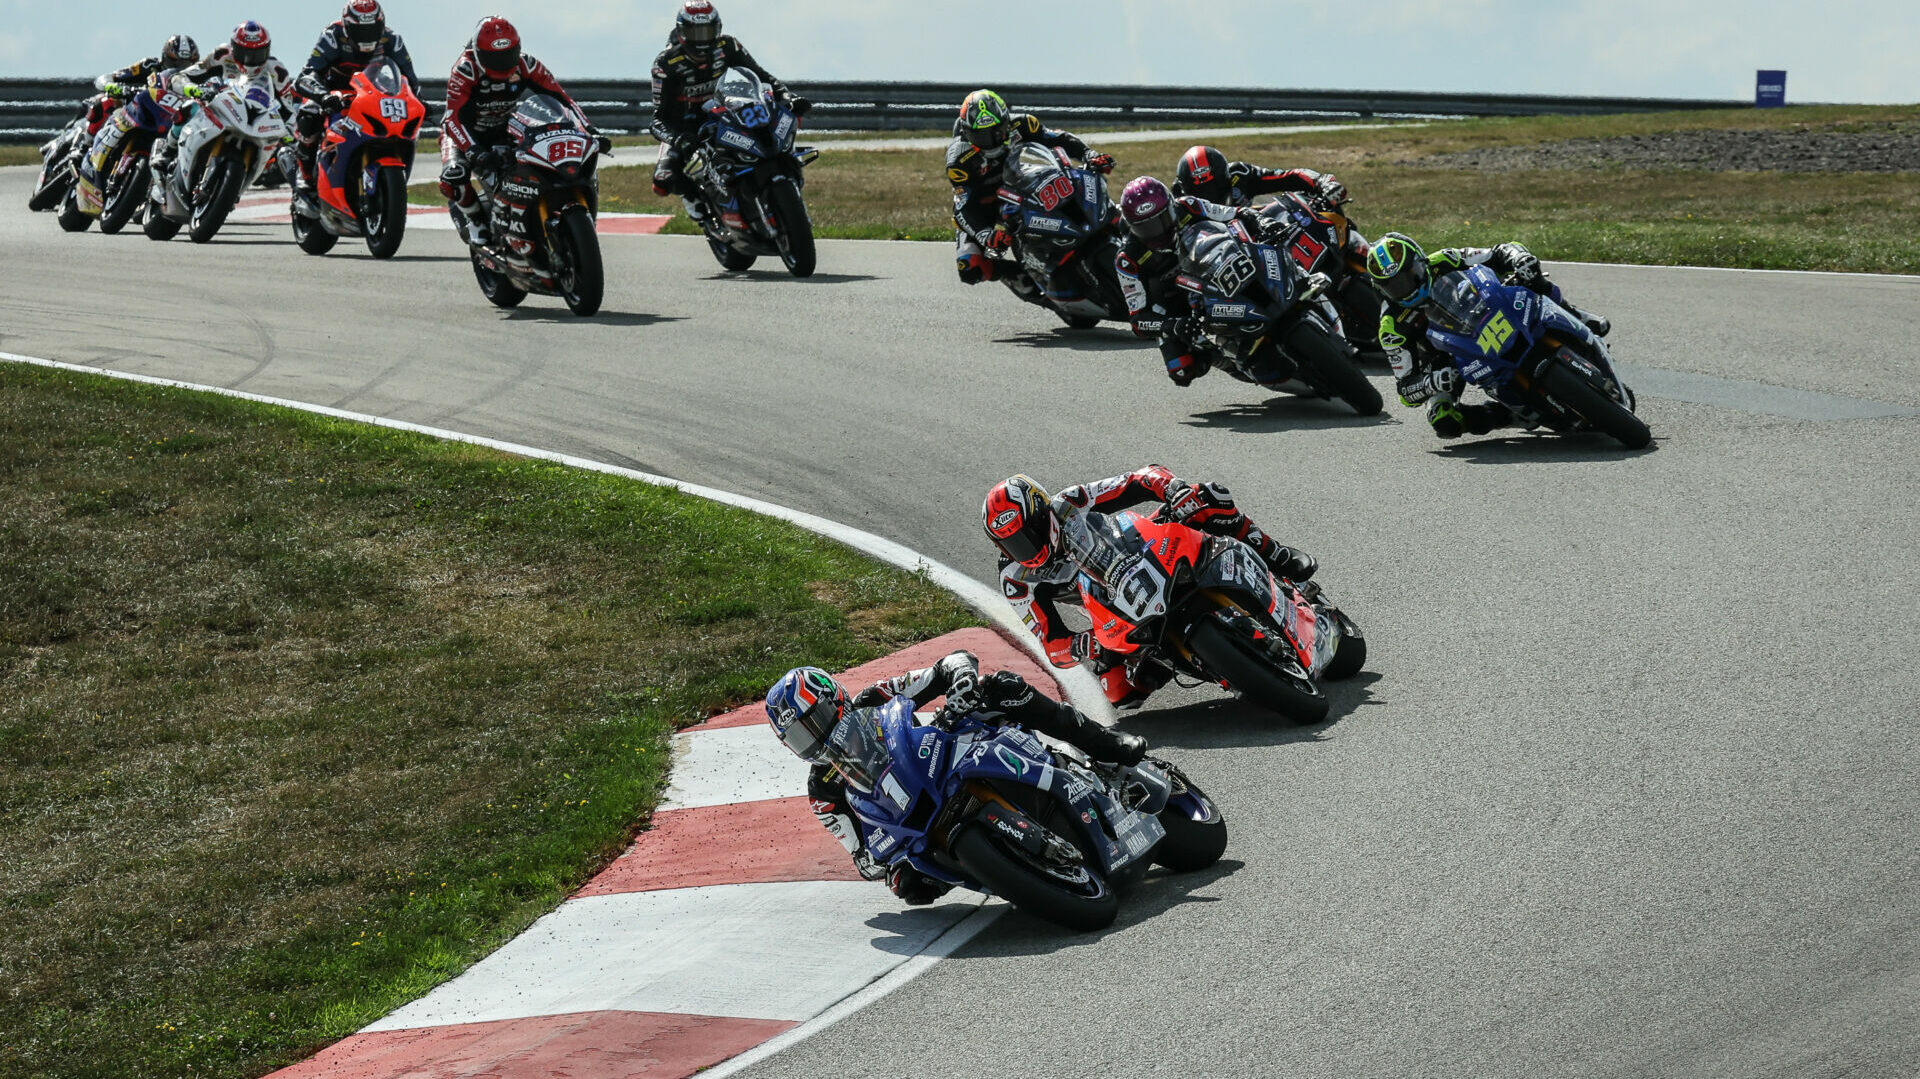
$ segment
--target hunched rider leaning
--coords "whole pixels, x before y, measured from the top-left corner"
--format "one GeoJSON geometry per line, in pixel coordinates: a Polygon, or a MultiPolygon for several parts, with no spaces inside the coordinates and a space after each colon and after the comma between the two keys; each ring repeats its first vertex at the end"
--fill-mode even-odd
{"type": "Polygon", "coordinates": [[[735,37],[723,34],[720,16],[710,0],[686,0],[678,14],[666,48],[654,60],[651,89],[654,111],[651,132],[663,147],[653,178],[653,191],[661,197],[676,194],[686,199],[689,213],[696,216],[700,212],[695,190],[685,182],[683,164],[695,146],[716,84],[729,68],[744,68],[753,72],[800,118],[812,108],[809,101],[796,95],[757,62],[735,37]]]}

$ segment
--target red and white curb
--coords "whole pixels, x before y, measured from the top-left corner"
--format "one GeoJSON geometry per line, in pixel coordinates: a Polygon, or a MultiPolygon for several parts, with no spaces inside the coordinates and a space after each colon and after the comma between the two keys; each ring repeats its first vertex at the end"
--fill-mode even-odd
{"type": "MultiPolygon", "coordinates": [[[[812,818],[804,796],[805,768],[766,731],[763,707],[755,703],[679,734],[666,800],[635,845],[568,901],[466,973],[302,1063],[275,1073],[283,1079],[540,1079],[551,1076],[720,1077],[839,1021],[915,976],[968,940],[1005,908],[960,891],[933,908],[905,909],[879,884],[859,880],[846,853],[812,818]]],[[[1002,632],[964,630],[844,673],[851,686],[926,664],[958,646],[974,650],[987,668],[1017,669],[1044,692],[1058,685],[1079,709],[1106,723],[1114,717],[1095,680],[1082,670],[1052,671],[997,590],[881,536],[742,495],[532,447],[243,391],[0,352],[1,360],[213,393],[442,438],[663,486],[793,523],[928,579],[994,622],[1002,632]]]]}
{"type": "MultiPolygon", "coordinates": [[[[282,188],[250,192],[242,196],[228,220],[239,224],[288,225],[291,221],[289,192],[282,188]]],[[[671,215],[602,212],[596,218],[596,231],[602,235],[645,235],[657,233],[672,219],[671,215]]],[[[445,207],[412,205],[408,210],[408,227],[413,230],[422,228],[438,231],[453,231],[454,226],[445,207]]]]}

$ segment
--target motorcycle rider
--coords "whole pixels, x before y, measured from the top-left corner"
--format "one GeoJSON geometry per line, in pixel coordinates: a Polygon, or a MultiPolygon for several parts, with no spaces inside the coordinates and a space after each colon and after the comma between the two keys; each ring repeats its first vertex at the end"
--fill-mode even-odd
{"type": "Polygon", "coordinates": [[[1114,511],[1158,501],[1162,517],[1213,535],[1231,536],[1251,546],[1276,574],[1298,583],[1308,581],[1317,569],[1317,561],[1305,553],[1276,543],[1236,507],[1228,489],[1219,484],[1187,482],[1160,465],[1149,465],[1123,475],[1070,487],[1051,497],[1036,481],[1021,473],[991,487],[982,506],[982,527],[1000,552],[1003,593],[1058,669],[1088,664],[1111,702],[1121,708],[1136,708],[1171,677],[1172,671],[1161,665],[1128,664],[1125,657],[1099,647],[1091,632],[1068,632],[1055,605],[1063,599],[1078,604],[1077,579],[1082,573],[1103,588],[1106,574],[1139,552],[1119,549],[1101,535],[1105,516],[1114,511]]]}
{"type": "Polygon", "coordinates": [[[933,721],[939,723],[971,713],[990,723],[1007,722],[1079,747],[1094,761],[1126,766],[1138,763],[1149,749],[1145,738],[1103,727],[1075,709],[1040,694],[1014,671],[1000,671],[982,678],[976,656],[963,650],[949,654],[931,666],[877,682],[849,700],[844,688],[817,666],[791,669],[771,689],[765,698],[769,722],[782,743],[809,764],[808,792],[814,816],[847,849],[865,880],[886,879],[892,891],[910,905],[926,905],[942,897],[952,886],[902,862],[891,868],[876,862],[865,846],[864,831],[848,803],[848,784],[870,795],[876,778],[863,763],[863,755],[850,753],[848,739],[859,735],[842,723],[876,723],[875,710],[886,702],[905,695],[919,708],[944,695],[947,703],[933,721]]]}
{"type": "Polygon", "coordinates": [[[567,92],[545,66],[522,50],[519,32],[506,18],[496,15],[484,18],[450,72],[441,141],[443,163],[438,184],[456,224],[473,247],[489,246],[492,225],[502,225],[506,240],[505,260],[524,271],[530,268],[527,257],[533,246],[526,236],[525,213],[535,193],[509,179],[498,186],[492,207],[482,206],[472,180],[473,171],[493,172],[503,165],[501,150],[511,144],[507,127],[523,95],[543,93],[558,99],[585,131],[596,133],[567,92]]]}
{"type": "MultiPolygon", "coordinates": [[[[120,146],[135,127],[153,126],[154,118],[146,116],[136,117],[131,111],[135,106],[134,96],[150,81],[158,77],[163,85],[172,74],[200,61],[200,51],[196,42],[190,35],[176,34],[167,39],[160,54],[96,78],[94,87],[108,98],[125,100],[102,123],[90,125],[91,147],[81,161],[78,171],[78,206],[90,214],[100,213],[100,172],[110,155],[120,146]]],[[[94,102],[89,102],[89,109],[97,108],[94,102]]]]}
{"type": "Polygon", "coordinates": [[[652,180],[653,193],[661,197],[677,194],[685,200],[689,215],[697,220],[702,212],[694,188],[685,181],[683,164],[698,142],[699,132],[715,85],[730,68],[745,68],[758,76],[797,118],[806,116],[812,103],[796,95],[757,62],[735,37],[723,34],[720,16],[710,0],[686,0],[678,13],[666,48],[656,56],[651,72],[651,93],[654,110],[650,133],[663,145],[652,180]]]}
{"type": "Polygon", "coordinates": [[[969,285],[1001,278],[1021,299],[1041,304],[1040,289],[1023,268],[1008,269],[986,257],[986,252],[1010,250],[1014,238],[1003,222],[998,194],[1005,166],[1027,142],[1058,148],[1083,161],[1088,169],[1103,174],[1111,172],[1114,163],[1111,155],[1094,151],[1072,133],[1047,128],[1032,114],[1013,112],[999,94],[983,88],[968,95],[961,105],[946,157],[947,176],[953,188],[957,271],[962,282],[969,285]]]}
{"type": "Polygon", "coordinates": [[[1180,257],[1174,245],[1183,230],[1201,221],[1240,222],[1254,237],[1261,234],[1261,221],[1253,211],[1210,202],[1195,196],[1174,195],[1159,179],[1145,175],[1129,183],[1122,193],[1121,212],[1129,232],[1116,257],[1116,269],[1134,333],[1143,338],[1157,337],[1169,377],[1182,388],[1209,370],[1217,352],[1201,339],[1199,321],[1192,315],[1191,294],[1177,284],[1180,257]]]}
{"type": "MultiPolygon", "coordinates": [[[[248,20],[236,26],[227,42],[217,47],[199,62],[177,72],[171,78],[172,90],[196,103],[217,90],[209,85],[217,80],[223,83],[246,78],[265,85],[284,116],[287,110],[298,107],[289,68],[272,55],[271,38],[266,28],[256,20],[248,20]]],[[[156,176],[166,173],[177,155],[181,137],[192,110],[192,105],[182,110],[166,139],[155,151],[153,166],[156,176]]]]}
{"type": "Polygon", "coordinates": [[[1271,169],[1244,162],[1229,162],[1221,151],[1211,146],[1195,145],[1183,155],[1177,167],[1176,181],[1172,189],[1176,195],[1197,197],[1213,203],[1237,207],[1249,207],[1256,196],[1289,192],[1318,195],[1336,205],[1347,200],[1347,189],[1334,175],[1303,168],[1287,170],[1271,169]]]}
{"type": "Polygon", "coordinates": [[[1459,400],[1465,385],[1452,357],[1428,342],[1425,331],[1433,320],[1448,326],[1447,314],[1432,302],[1435,285],[1449,274],[1482,264],[1502,279],[1548,297],[1582,321],[1597,336],[1605,337],[1610,330],[1609,319],[1574,307],[1549,278],[1536,257],[1519,243],[1505,243],[1492,248],[1447,248],[1428,256],[1414,239],[1394,231],[1375,241],[1367,261],[1369,282],[1389,303],[1380,323],[1380,343],[1388,354],[1402,403],[1411,408],[1427,402],[1427,419],[1438,437],[1451,440],[1465,433],[1484,435],[1497,428],[1532,424],[1496,398],[1484,404],[1462,405],[1459,400]]]}
{"type": "Polygon", "coordinates": [[[401,36],[387,28],[384,12],[378,0],[348,0],[339,19],[326,26],[296,83],[296,91],[306,99],[295,115],[297,179],[299,187],[296,197],[311,199],[317,153],[329,118],[345,109],[351,101],[350,89],[353,77],[379,59],[390,59],[399,69],[411,90],[418,95],[419,83],[411,57],[401,36]]]}

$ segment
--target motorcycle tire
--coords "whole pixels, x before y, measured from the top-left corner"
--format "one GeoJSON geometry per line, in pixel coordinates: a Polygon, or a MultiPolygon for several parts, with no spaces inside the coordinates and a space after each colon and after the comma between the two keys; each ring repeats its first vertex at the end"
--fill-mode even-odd
{"type": "Polygon", "coordinates": [[[1365,637],[1343,636],[1334,656],[1328,663],[1321,676],[1323,680],[1336,681],[1352,677],[1363,669],[1367,658],[1367,643],[1365,637]]]}
{"type": "Polygon", "coordinates": [[[55,171],[53,166],[47,166],[42,169],[28,204],[30,211],[36,213],[51,210],[58,206],[72,182],[70,177],[64,181],[56,176],[49,176],[49,172],[55,171]]]}
{"type": "Polygon", "coordinates": [[[135,212],[148,197],[148,188],[151,178],[149,161],[144,157],[137,160],[124,175],[116,168],[105,195],[105,200],[100,219],[101,233],[110,235],[119,233],[131,219],[135,212]]]}
{"type": "Polygon", "coordinates": [[[1192,872],[1206,868],[1217,862],[1224,853],[1228,840],[1225,818],[1217,805],[1177,770],[1168,769],[1176,783],[1174,798],[1177,803],[1185,794],[1198,801],[1200,816],[1196,816],[1186,807],[1171,803],[1157,818],[1167,833],[1152,851],[1152,862],[1175,872],[1192,872]]]}
{"type": "Polygon", "coordinates": [[[1118,914],[1118,897],[1106,880],[1097,872],[1089,870],[1090,888],[1086,895],[1076,894],[1027,866],[1021,858],[1004,849],[991,829],[981,824],[969,824],[953,839],[952,852],[968,874],[1020,910],[1070,930],[1090,933],[1110,926],[1118,914]]]}
{"type": "Polygon", "coordinates": [[[1079,315],[1073,315],[1055,311],[1068,328],[1078,331],[1090,330],[1098,327],[1101,321],[1098,317],[1079,315]]]}
{"type": "Polygon", "coordinates": [[[1250,643],[1237,638],[1218,622],[1208,619],[1196,626],[1186,643],[1210,671],[1244,699],[1268,708],[1301,725],[1311,725],[1324,721],[1329,710],[1329,701],[1310,680],[1302,680],[1278,670],[1271,659],[1255,652],[1250,643]]]}
{"type": "Polygon", "coordinates": [[[809,277],[815,272],[817,261],[816,247],[810,218],[799,188],[791,177],[782,176],[773,180],[767,195],[776,219],[782,260],[791,275],[797,278],[809,277]]]}
{"type": "Polygon", "coordinates": [[[1371,416],[1380,413],[1384,406],[1383,398],[1344,347],[1316,322],[1303,320],[1288,331],[1285,349],[1288,356],[1310,367],[1317,379],[1362,416],[1371,416]]]}
{"type": "Polygon", "coordinates": [[[328,230],[318,219],[296,213],[291,215],[291,225],[296,243],[304,253],[314,256],[322,256],[331,251],[338,242],[338,235],[328,230]]]}
{"type": "Polygon", "coordinates": [[[576,316],[587,317],[599,312],[604,296],[604,268],[593,217],[584,209],[575,207],[563,211],[557,224],[550,229],[550,241],[554,246],[554,255],[560,271],[558,275],[563,298],[569,308],[576,316]]]}
{"type": "Polygon", "coordinates": [[[743,252],[720,240],[709,237],[708,241],[711,252],[724,269],[733,272],[742,272],[751,268],[757,260],[757,256],[749,252],[743,252]]]}
{"type": "Polygon", "coordinates": [[[143,222],[143,232],[151,240],[158,242],[166,242],[176,237],[182,227],[181,223],[165,216],[156,206],[150,204],[143,222]]]}
{"type": "Polygon", "coordinates": [[[62,230],[71,233],[79,233],[87,230],[94,224],[95,216],[85,213],[78,205],[77,183],[75,187],[69,189],[64,199],[57,220],[62,230]]]}
{"type": "Polygon", "coordinates": [[[504,309],[512,309],[522,303],[528,295],[526,291],[514,285],[503,276],[483,265],[477,252],[471,252],[470,256],[475,277],[485,298],[495,306],[504,309]]]}
{"type": "Polygon", "coordinates": [[[369,253],[377,260],[390,259],[396,254],[404,237],[408,216],[405,171],[389,166],[379,169],[374,190],[370,192],[363,206],[363,228],[369,253]]]}
{"type": "Polygon", "coordinates": [[[214,162],[212,175],[203,180],[208,192],[206,204],[194,206],[189,231],[191,241],[201,245],[210,242],[221,229],[240,198],[245,177],[240,157],[223,156],[214,162]]]}
{"type": "Polygon", "coordinates": [[[1564,407],[1580,416],[1594,427],[1617,440],[1627,449],[1638,450],[1648,446],[1652,437],[1649,427],[1630,411],[1593,386],[1577,372],[1562,362],[1550,361],[1540,375],[1540,383],[1547,393],[1564,407]]]}

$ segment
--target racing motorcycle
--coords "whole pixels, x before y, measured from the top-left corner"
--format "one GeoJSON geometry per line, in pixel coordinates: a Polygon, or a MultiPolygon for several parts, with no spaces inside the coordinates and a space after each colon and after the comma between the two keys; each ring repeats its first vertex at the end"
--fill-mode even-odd
{"type": "Polygon", "coordinates": [[[876,861],[891,866],[904,862],[936,880],[1000,896],[1024,911],[1075,931],[1094,931],[1112,924],[1118,909],[1116,890],[1138,881],[1154,863],[1176,871],[1195,871],[1217,862],[1227,843],[1225,820],[1217,806],[1175,766],[1152,758],[1127,768],[1095,764],[1071,747],[1050,745],[1016,725],[990,725],[971,713],[938,712],[930,726],[915,725],[912,700],[900,696],[869,714],[855,711],[833,731],[852,809],[867,829],[866,847],[876,861]]]}
{"type": "Polygon", "coordinates": [[[1334,283],[1326,273],[1305,271],[1278,246],[1259,241],[1238,222],[1202,221],[1184,230],[1177,244],[1182,264],[1177,283],[1194,295],[1193,306],[1202,334],[1222,358],[1231,376],[1276,391],[1323,398],[1340,398],[1362,416],[1378,414],[1383,406],[1382,397],[1358,366],[1358,354],[1347,341],[1340,313],[1327,296],[1334,283]]]}
{"type": "Polygon", "coordinates": [[[230,81],[209,84],[210,95],[186,118],[173,147],[175,152],[161,167],[149,199],[142,228],[151,240],[169,241],[186,225],[193,243],[207,244],[220,231],[244,192],[264,170],[288,131],[278,100],[276,81],[270,74],[255,78],[242,75],[230,81]]]}
{"type": "Polygon", "coordinates": [[[1053,310],[1071,329],[1091,329],[1104,320],[1128,322],[1129,312],[1116,270],[1120,216],[1110,199],[1105,175],[1075,165],[1061,149],[1029,144],[1007,162],[999,195],[1005,222],[1015,240],[1011,249],[988,254],[1003,261],[1017,261],[1041,290],[1042,298],[1030,301],[1053,310]]]}
{"type": "Polygon", "coordinates": [[[124,101],[123,97],[104,92],[89,99],[84,112],[73,120],[56,136],[40,147],[42,164],[29,198],[29,211],[40,212],[56,209],[77,181],[77,171],[81,158],[88,153],[101,125],[124,101]]]}
{"type": "Polygon", "coordinates": [[[1384,309],[1383,302],[1367,283],[1366,261],[1370,244],[1346,215],[1346,201],[1332,202],[1321,196],[1284,193],[1257,208],[1265,234],[1275,242],[1304,274],[1324,273],[1332,283],[1325,296],[1339,314],[1345,338],[1366,360],[1385,364],[1388,356],[1378,343],[1379,321],[1384,309]]]}
{"type": "Polygon", "coordinates": [[[762,255],[778,255],[794,277],[809,277],[816,268],[816,252],[810,217],[803,196],[803,168],[819,157],[816,148],[794,146],[799,124],[796,115],[750,69],[732,68],[718,82],[707,108],[709,118],[701,129],[701,146],[688,156],[684,175],[699,190],[699,222],[716,260],[728,271],[745,271],[762,255]]]}
{"type": "Polygon", "coordinates": [[[1111,549],[1130,552],[1097,580],[1087,573],[1078,578],[1081,599],[1099,646],[1124,659],[1135,682],[1164,682],[1171,673],[1212,682],[1298,722],[1310,724],[1324,720],[1330,707],[1319,681],[1344,679],[1358,673],[1366,661],[1366,640],[1357,625],[1329,601],[1317,581],[1298,584],[1275,575],[1252,547],[1231,537],[1214,536],[1158,516],[1124,512],[1103,517],[1097,525],[1111,549]]]}
{"type": "Polygon", "coordinates": [[[598,195],[596,166],[598,157],[610,147],[610,141],[589,130],[553,96],[539,93],[521,100],[509,123],[511,157],[500,168],[486,167],[490,154],[475,154],[485,205],[495,205],[494,193],[508,181],[535,192],[526,213],[533,250],[526,255],[531,270],[516,269],[506,258],[505,222],[496,221],[488,247],[473,246],[466,225],[455,217],[462,239],[468,242],[473,271],[485,298],[500,308],[516,308],[529,293],[561,296],[576,315],[587,316],[599,311],[604,293],[604,270],[595,227],[598,195]]]}
{"type": "Polygon", "coordinates": [[[1509,406],[1519,416],[1558,432],[1598,429],[1630,449],[1643,449],[1651,440],[1650,428],[1634,414],[1637,400],[1614,367],[1606,343],[1557,302],[1526,287],[1504,282],[1486,266],[1473,266],[1444,276],[1433,286],[1433,298],[1446,317],[1429,321],[1427,340],[1453,360],[1460,376],[1509,406]]]}
{"type": "MultiPolygon", "coordinates": [[[[167,72],[158,72],[128,98],[124,109],[134,125],[116,149],[110,152],[99,170],[100,188],[91,194],[77,181],[64,200],[58,220],[63,229],[70,232],[86,231],[97,214],[102,233],[117,234],[146,202],[151,179],[151,158],[154,142],[167,134],[191,101],[173,89],[167,72]]],[[[90,146],[80,153],[92,152],[90,146]]]]}
{"type": "MultiPolygon", "coordinates": [[[[293,234],[301,249],[312,256],[330,252],[341,236],[364,236],[370,254],[377,259],[391,258],[401,246],[408,217],[407,184],[426,110],[395,63],[381,58],[353,76],[348,106],[330,123],[316,158],[313,197],[299,196],[293,200],[291,217],[293,234]]],[[[297,163],[290,160],[282,167],[297,170],[297,163]]]]}

